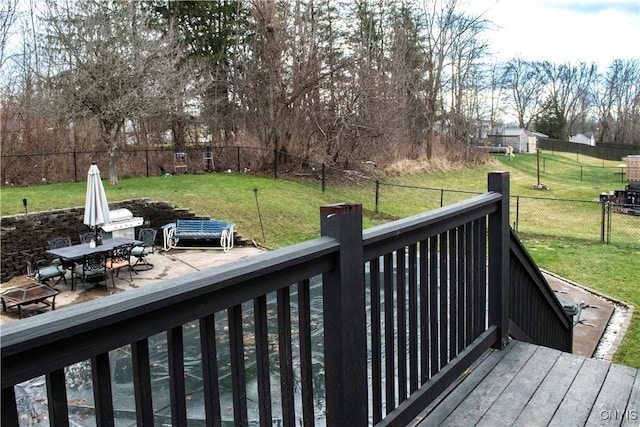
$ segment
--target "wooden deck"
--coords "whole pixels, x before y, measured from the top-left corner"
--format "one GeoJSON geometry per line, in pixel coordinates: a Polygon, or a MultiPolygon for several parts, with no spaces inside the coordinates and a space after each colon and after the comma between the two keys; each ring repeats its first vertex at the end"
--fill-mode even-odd
{"type": "Polygon", "coordinates": [[[611,425],[640,426],[640,375],[638,369],[580,356],[526,343],[514,341],[501,351],[492,351],[472,369],[442,397],[427,408],[412,425],[417,426],[525,426],[558,426],[611,425]]]}

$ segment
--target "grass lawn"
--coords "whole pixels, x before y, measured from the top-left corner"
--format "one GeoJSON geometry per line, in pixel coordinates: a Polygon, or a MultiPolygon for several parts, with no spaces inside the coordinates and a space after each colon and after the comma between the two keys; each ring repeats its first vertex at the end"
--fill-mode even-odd
{"type": "MultiPolygon", "coordinates": [[[[595,200],[601,192],[625,188],[612,168],[597,168],[603,161],[579,156],[580,164],[569,156],[545,154],[546,164],[540,180],[551,188],[543,193],[531,188],[537,181],[537,159],[535,155],[497,156],[491,164],[474,167],[452,169],[442,172],[407,172],[381,180],[379,199],[380,213],[375,212],[375,185],[370,179],[338,184],[328,181],[325,194],[321,190],[319,181],[301,182],[283,178],[277,180],[248,175],[226,173],[126,179],[121,179],[118,187],[105,186],[108,200],[112,202],[143,197],[166,201],[180,208],[186,208],[198,214],[235,221],[239,233],[272,248],[282,247],[319,236],[319,206],[340,202],[363,203],[365,228],[393,219],[409,216],[439,207],[442,195],[440,188],[457,190],[461,193],[446,193],[446,204],[471,197],[473,193],[486,192],[488,172],[492,170],[509,170],[511,175],[511,194],[587,200],[595,200]],[[580,173],[580,165],[590,165],[589,173],[580,173]]],[[[527,234],[521,234],[535,261],[541,267],[640,308],[640,281],[636,268],[640,263],[640,250],[575,240],[527,240],[527,234]]],[[[28,212],[83,206],[86,188],[85,182],[21,187],[3,187],[0,193],[0,208],[3,216],[24,213],[23,198],[28,199],[28,212]]],[[[640,368],[640,324],[637,313],[615,358],[617,362],[640,368]]],[[[554,221],[580,226],[580,216],[560,210],[554,213],[554,221]]]]}

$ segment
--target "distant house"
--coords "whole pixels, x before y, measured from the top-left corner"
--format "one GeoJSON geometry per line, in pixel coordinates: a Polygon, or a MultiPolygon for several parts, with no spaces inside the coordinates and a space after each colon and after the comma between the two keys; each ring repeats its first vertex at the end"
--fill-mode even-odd
{"type": "Polygon", "coordinates": [[[519,128],[498,128],[496,129],[491,129],[487,134],[487,138],[490,144],[494,146],[509,146],[513,148],[514,152],[523,153],[535,153],[537,149],[537,140],[543,138],[548,138],[548,135],[519,128]]]}
{"type": "Polygon", "coordinates": [[[587,145],[594,146],[597,144],[596,143],[594,138],[592,134],[590,137],[580,133],[569,138],[569,142],[574,143],[584,144],[587,145]]]}

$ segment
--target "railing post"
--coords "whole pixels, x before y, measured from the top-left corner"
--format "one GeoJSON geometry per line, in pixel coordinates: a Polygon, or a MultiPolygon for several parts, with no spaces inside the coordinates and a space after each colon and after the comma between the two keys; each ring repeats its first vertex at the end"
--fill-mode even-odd
{"type": "Polygon", "coordinates": [[[362,233],[362,204],[336,204],[321,207],[321,235],[335,238],[341,244],[337,269],[324,275],[323,295],[324,299],[326,404],[327,408],[326,415],[327,425],[338,426],[367,426],[368,401],[366,319],[364,272],[362,233]]]}
{"type": "Polygon", "coordinates": [[[489,325],[496,325],[498,329],[498,340],[493,347],[504,348],[508,342],[509,328],[509,282],[510,262],[509,243],[510,239],[509,210],[510,191],[509,186],[509,172],[501,171],[499,172],[490,172],[488,176],[488,191],[502,194],[502,200],[497,211],[489,215],[488,241],[489,245],[489,260],[488,264],[489,286],[489,325]]]}

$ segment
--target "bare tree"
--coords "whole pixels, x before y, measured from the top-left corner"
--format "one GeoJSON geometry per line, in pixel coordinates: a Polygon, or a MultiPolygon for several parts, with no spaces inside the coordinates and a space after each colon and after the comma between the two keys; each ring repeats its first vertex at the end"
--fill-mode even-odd
{"type": "Polygon", "coordinates": [[[487,113],[485,119],[489,128],[494,128],[502,121],[499,119],[504,113],[504,107],[502,103],[505,97],[502,79],[502,71],[501,67],[498,63],[494,62],[486,66],[485,65],[486,90],[489,98],[479,105],[487,109],[487,113]]]}
{"type": "Polygon", "coordinates": [[[136,2],[91,0],[78,2],[49,2],[46,18],[47,48],[51,73],[48,77],[48,87],[52,107],[70,121],[85,118],[95,119],[100,124],[100,137],[108,145],[110,183],[118,185],[117,156],[120,141],[119,136],[125,120],[155,114],[169,109],[180,97],[185,96],[185,84],[189,79],[178,72],[179,53],[175,48],[175,43],[166,32],[163,37],[151,27],[149,15],[136,2]]]}
{"type": "Polygon", "coordinates": [[[451,92],[449,117],[450,131],[450,137],[457,141],[466,141],[473,130],[472,119],[476,110],[477,99],[479,95],[478,84],[479,86],[481,60],[487,54],[487,46],[482,40],[481,35],[486,27],[486,21],[480,17],[457,14],[452,22],[451,55],[451,92]]]}
{"type": "Polygon", "coordinates": [[[605,75],[601,76],[594,85],[593,91],[600,133],[599,139],[605,142],[632,143],[640,139],[640,60],[636,59],[629,60],[614,60],[610,65],[605,75]]]}
{"type": "Polygon", "coordinates": [[[526,61],[520,58],[515,58],[505,64],[503,68],[502,80],[503,86],[508,92],[507,102],[517,119],[519,127],[526,129],[530,128],[532,123],[540,111],[545,99],[544,86],[546,83],[546,78],[539,68],[539,64],[534,62],[526,61]]]}
{"type": "Polygon", "coordinates": [[[6,58],[5,53],[6,46],[11,34],[11,30],[16,20],[18,0],[5,0],[0,7],[0,68],[2,68],[6,58]]]}
{"type": "Polygon", "coordinates": [[[587,64],[583,63],[575,64],[556,64],[546,61],[541,64],[541,70],[545,74],[549,93],[549,97],[553,99],[561,119],[566,123],[566,128],[563,132],[563,136],[568,138],[569,135],[574,133],[575,124],[581,120],[586,113],[589,106],[589,89],[597,76],[597,69],[595,64],[587,64]]]}
{"type": "Polygon", "coordinates": [[[394,125],[398,128],[397,132],[401,137],[405,134],[411,146],[411,154],[416,157],[420,154],[418,149],[422,144],[422,131],[425,126],[424,118],[426,110],[421,95],[425,83],[422,65],[426,62],[421,46],[420,27],[416,17],[408,6],[403,3],[394,18],[391,48],[390,65],[389,67],[393,75],[393,95],[396,100],[395,114],[396,118],[394,125]]]}

